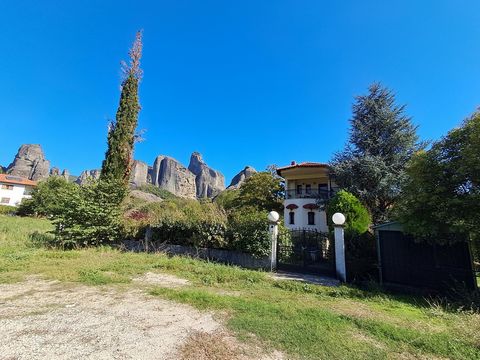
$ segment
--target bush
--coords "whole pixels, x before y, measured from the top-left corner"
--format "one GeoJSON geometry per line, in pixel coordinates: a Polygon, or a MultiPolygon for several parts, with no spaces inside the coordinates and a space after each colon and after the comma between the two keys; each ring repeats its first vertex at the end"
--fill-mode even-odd
{"type": "Polygon", "coordinates": [[[271,242],[268,231],[268,226],[267,213],[262,211],[257,210],[250,208],[245,208],[230,214],[228,223],[227,238],[229,248],[250,253],[255,256],[259,257],[268,255],[270,254],[271,242]]]}
{"type": "Polygon", "coordinates": [[[137,188],[137,191],[138,190],[155,195],[165,200],[178,198],[177,197],[177,196],[167,190],[163,189],[151,184],[146,184],[137,188]]]}
{"type": "Polygon", "coordinates": [[[15,215],[17,210],[17,208],[10,206],[4,205],[0,205],[0,214],[7,215],[15,215]]]}
{"type": "Polygon", "coordinates": [[[56,176],[52,176],[44,180],[39,182],[37,186],[32,191],[32,197],[29,199],[24,199],[18,209],[18,215],[27,216],[33,215],[38,216],[45,216],[50,217],[64,212],[66,195],[75,190],[78,185],[69,182],[62,177],[56,176]]]}
{"type": "Polygon", "coordinates": [[[238,196],[239,196],[239,190],[233,189],[229,189],[231,190],[226,190],[222,192],[217,196],[215,197],[214,202],[226,210],[230,210],[234,208],[236,204],[238,196]]]}
{"type": "Polygon", "coordinates": [[[58,244],[65,248],[70,248],[110,243],[120,239],[123,234],[122,212],[121,204],[125,197],[127,189],[123,184],[115,181],[103,181],[93,181],[81,186],[75,186],[60,194],[59,201],[62,205],[62,209],[52,215],[54,220],[55,228],[54,232],[58,244]]]}
{"type": "Polygon", "coordinates": [[[327,220],[329,223],[331,230],[333,226],[331,219],[332,215],[337,212],[340,212],[344,214],[346,218],[345,229],[345,233],[350,236],[354,236],[362,234],[368,230],[371,223],[371,218],[368,211],[354,195],[344,190],[340,190],[335,195],[327,204],[327,220]]]}

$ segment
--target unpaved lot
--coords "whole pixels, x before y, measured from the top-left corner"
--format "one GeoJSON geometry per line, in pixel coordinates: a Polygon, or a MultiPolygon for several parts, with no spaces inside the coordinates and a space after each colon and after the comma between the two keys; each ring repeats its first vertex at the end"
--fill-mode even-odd
{"type": "MultiPolygon", "coordinates": [[[[47,281],[36,278],[32,278],[22,283],[0,285],[0,359],[175,359],[184,358],[218,359],[225,357],[233,359],[244,358],[245,351],[238,352],[242,345],[237,346],[231,336],[210,313],[202,313],[190,307],[147,295],[141,288],[135,287],[127,290],[111,287],[94,287],[66,284],[54,281],[47,281]],[[224,351],[225,346],[230,348],[224,351]]],[[[252,355],[247,358],[263,357],[249,351],[252,355]]],[[[144,280],[149,283],[152,279],[148,274],[144,280]]],[[[167,284],[175,281],[167,277],[167,284]]],[[[179,280],[176,285],[181,285],[179,280]]]]}

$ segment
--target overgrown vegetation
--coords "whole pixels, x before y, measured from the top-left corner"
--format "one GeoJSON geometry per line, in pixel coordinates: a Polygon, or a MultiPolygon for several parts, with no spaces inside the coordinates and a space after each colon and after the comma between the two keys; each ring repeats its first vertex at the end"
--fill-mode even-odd
{"type": "Polygon", "coordinates": [[[433,144],[430,150],[417,153],[412,160],[408,169],[409,180],[403,193],[397,212],[406,229],[420,239],[427,239],[439,242],[447,242],[461,238],[451,234],[463,234],[471,237],[475,245],[477,261],[480,261],[480,232],[478,226],[480,221],[480,112],[477,111],[459,127],[450,131],[445,137],[433,144]]]}
{"type": "Polygon", "coordinates": [[[155,195],[161,198],[166,200],[173,199],[177,198],[177,196],[167,190],[163,189],[151,184],[146,184],[137,188],[137,191],[138,190],[155,195]]]}
{"type": "Polygon", "coordinates": [[[141,286],[132,282],[132,278],[146,272],[162,272],[188,279],[191,285],[182,288],[170,289],[160,287],[144,288],[153,295],[192,305],[199,309],[217,312],[219,317],[228,314],[225,319],[226,326],[237,334],[243,341],[249,341],[253,336],[256,343],[268,348],[275,348],[283,352],[286,358],[315,359],[344,359],[427,358],[478,359],[480,355],[480,314],[464,311],[441,302],[406,296],[388,295],[374,290],[370,291],[344,286],[333,288],[294,282],[273,280],[265,273],[240,269],[182,257],[168,257],[162,254],[126,253],[104,247],[91,248],[63,251],[56,249],[50,250],[34,245],[28,235],[34,232],[39,236],[52,228],[50,222],[42,219],[0,216],[0,282],[10,282],[22,280],[26,275],[35,275],[57,280],[102,286],[118,284],[124,288],[141,286]]]}

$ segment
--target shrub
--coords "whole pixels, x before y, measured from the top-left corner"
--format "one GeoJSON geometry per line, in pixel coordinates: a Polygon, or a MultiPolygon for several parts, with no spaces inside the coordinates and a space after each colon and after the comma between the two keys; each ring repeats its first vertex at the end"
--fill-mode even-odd
{"type": "Polygon", "coordinates": [[[268,226],[267,213],[265,212],[250,208],[243,208],[230,214],[228,224],[227,236],[229,248],[250,253],[256,256],[264,256],[270,253],[271,242],[268,231],[268,226]]]}
{"type": "Polygon", "coordinates": [[[138,190],[155,195],[165,200],[178,198],[177,197],[177,196],[167,190],[163,189],[151,184],[146,184],[137,188],[138,190]]]}
{"type": "Polygon", "coordinates": [[[17,208],[10,206],[4,205],[0,205],[0,214],[7,215],[15,215],[17,210],[17,208]]]}
{"type": "Polygon", "coordinates": [[[343,213],[346,216],[345,231],[349,236],[361,235],[367,231],[371,222],[371,218],[368,211],[354,195],[344,190],[340,190],[335,195],[327,204],[327,220],[332,228],[331,218],[334,213],[339,212],[343,213]]]}
{"type": "Polygon", "coordinates": [[[53,216],[59,214],[64,211],[66,195],[75,189],[78,185],[69,182],[62,177],[56,176],[52,176],[44,180],[39,182],[37,186],[32,191],[32,197],[29,199],[24,199],[18,209],[18,214],[25,216],[33,215],[38,216],[53,216]]]}
{"type": "Polygon", "coordinates": [[[121,204],[125,196],[127,190],[123,184],[116,181],[94,181],[81,186],[70,187],[67,192],[61,192],[59,200],[63,205],[62,210],[52,215],[54,220],[55,228],[54,232],[58,244],[65,248],[69,248],[110,243],[121,238],[123,233],[121,204]]]}
{"type": "Polygon", "coordinates": [[[237,199],[239,195],[239,190],[231,189],[230,190],[226,190],[222,192],[217,196],[215,197],[214,202],[226,210],[230,210],[234,208],[237,201],[237,199]]]}

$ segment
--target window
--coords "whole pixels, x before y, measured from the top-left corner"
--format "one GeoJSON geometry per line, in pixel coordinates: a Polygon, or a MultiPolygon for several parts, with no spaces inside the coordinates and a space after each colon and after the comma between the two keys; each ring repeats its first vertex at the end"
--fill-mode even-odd
{"type": "Polygon", "coordinates": [[[301,195],[302,193],[302,189],[303,191],[302,186],[303,185],[297,185],[297,195],[301,195]]]}
{"type": "Polygon", "coordinates": [[[324,191],[322,192],[328,191],[328,184],[319,184],[318,186],[319,192],[321,192],[324,191]]]}
{"type": "Polygon", "coordinates": [[[309,212],[308,213],[308,225],[315,225],[315,212],[311,211],[309,212]]]}
{"type": "Polygon", "coordinates": [[[7,184],[2,184],[1,187],[1,189],[9,190],[13,190],[13,187],[15,186],[7,184]]]}
{"type": "Polygon", "coordinates": [[[295,214],[294,212],[290,212],[289,215],[289,224],[293,225],[294,223],[295,225],[295,214]]]}
{"type": "Polygon", "coordinates": [[[4,197],[2,197],[0,201],[1,204],[9,204],[10,200],[10,198],[4,197]]]}
{"type": "Polygon", "coordinates": [[[312,185],[308,184],[305,186],[305,190],[306,194],[311,194],[311,186],[312,185]]]}

